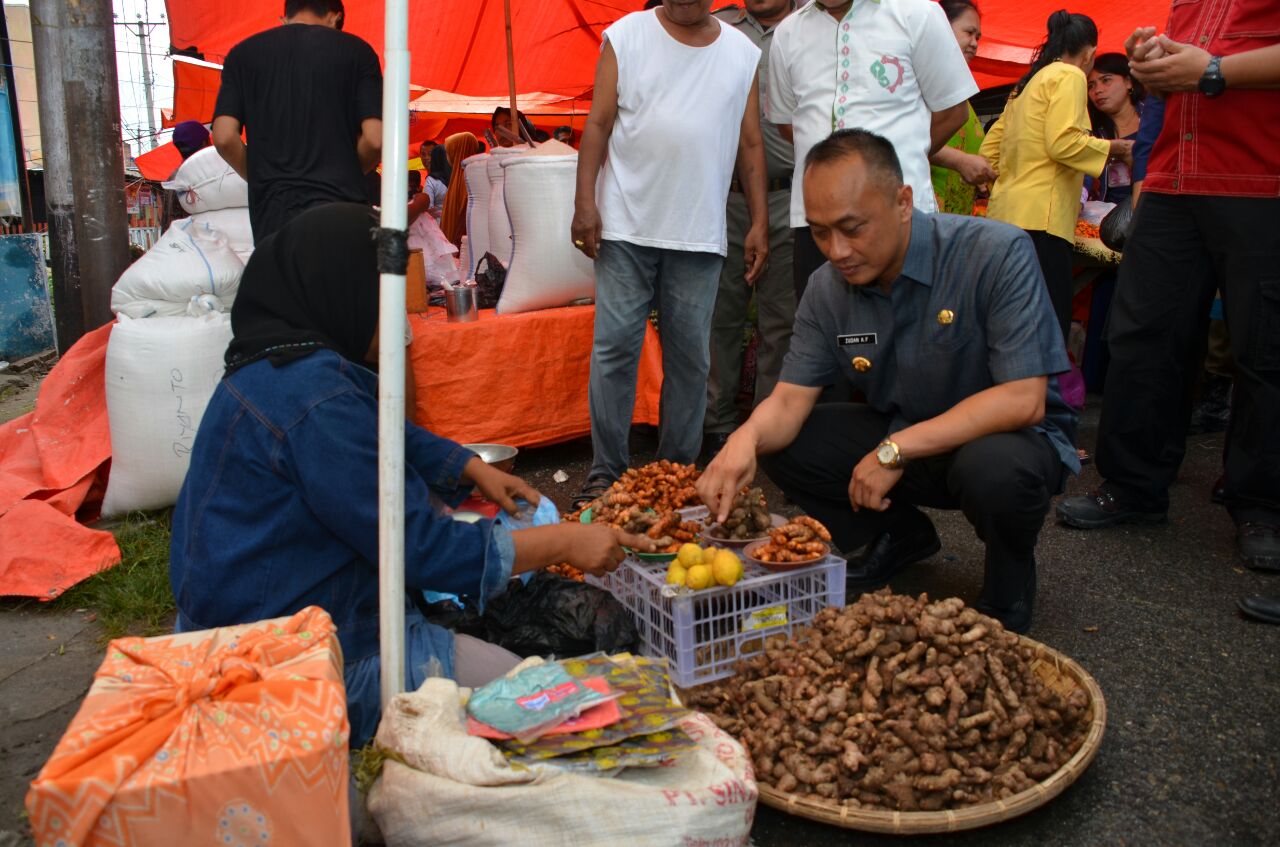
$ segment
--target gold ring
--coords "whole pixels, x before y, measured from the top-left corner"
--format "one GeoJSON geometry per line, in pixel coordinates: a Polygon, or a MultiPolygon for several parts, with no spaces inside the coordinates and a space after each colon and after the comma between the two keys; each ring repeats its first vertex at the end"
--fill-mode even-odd
{"type": "Polygon", "coordinates": [[[585,243],[582,239],[577,239],[573,242],[576,248],[581,248],[585,247],[585,243]]]}

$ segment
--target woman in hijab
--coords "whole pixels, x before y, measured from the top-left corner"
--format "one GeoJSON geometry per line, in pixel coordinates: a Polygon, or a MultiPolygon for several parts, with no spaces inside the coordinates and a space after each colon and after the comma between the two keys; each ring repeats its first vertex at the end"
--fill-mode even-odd
{"type": "Polygon", "coordinates": [[[468,132],[454,134],[445,140],[445,148],[448,161],[452,165],[452,169],[441,222],[441,227],[445,235],[452,244],[459,245],[466,232],[467,187],[463,171],[463,163],[465,159],[477,153],[479,149],[479,143],[475,136],[468,132]]]}
{"type": "MultiPolygon", "coordinates": [[[[367,366],[378,354],[378,279],[373,229],[377,224],[366,206],[332,203],[308,210],[259,244],[244,273],[232,314],[233,340],[226,353],[226,373],[204,413],[174,515],[170,573],[181,631],[247,623],[291,614],[312,604],[324,608],[335,622],[342,647],[353,749],[371,738],[379,719],[377,377],[367,366]]],[[[442,504],[457,505],[473,488],[514,514],[518,497],[536,505],[540,496],[521,480],[490,467],[469,450],[409,423],[405,428],[405,581],[407,588],[467,595],[481,604],[503,591],[512,575],[564,561],[593,574],[610,571],[623,559],[622,543],[647,551],[652,542],[603,527],[564,524],[512,531],[493,521],[458,523],[443,513],[442,504]]],[[[498,677],[520,660],[499,647],[430,625],[406,600],[406,682],[412,690],[435,670],[473,687],[498,677]]]]}

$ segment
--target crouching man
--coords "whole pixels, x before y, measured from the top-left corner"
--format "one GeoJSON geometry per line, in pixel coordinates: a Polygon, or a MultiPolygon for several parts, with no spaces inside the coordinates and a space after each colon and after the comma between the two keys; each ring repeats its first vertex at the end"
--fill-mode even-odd
{"type": "Polygon", "coordinates": [[[734,493],[754,477],[760,455],[766,472],[791,500],[828,526],[840,551],[865,550],[849,561],[848,582],[852,592],[878,588],[906,566],[935,554],[941,545],[932,521],[916,507],[961,509],[986,547],[984,587],[976,607],[1020,633],[1030,626],[1036,581],[1035,546],[1051,498],[1079,466],[1073,443],[1076,415],[1063,401],[1054,375],[1068,370],[1068,360],[1031,241],[1019,229],[985,219],[916,212],[893,147],[887,140],[862,130],[840,130],[813,148],[806,158],[803,187],[807,222],[827,262],[813,274],[797,312],[792,343],[776,390],[733,435],[699,481],[699,494],[722,522],[734,493]],[[823,387],[843,376],[866,401],[816,405],[823,387]]]}

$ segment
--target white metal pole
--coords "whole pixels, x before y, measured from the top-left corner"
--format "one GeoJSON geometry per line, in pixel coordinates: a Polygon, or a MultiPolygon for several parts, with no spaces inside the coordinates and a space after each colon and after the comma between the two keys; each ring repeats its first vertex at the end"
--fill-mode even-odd
{"type": "MultiPolygon", "coordinates": [[[[405,363],[404,329],[406,317],[405,280],[404,274],[380,273],[379,416],[379,550],[381,690],[383,708],[404,688],[405,659],[404,654],[404,485],[405,363]]],[[[410,63],[407,33],[407,0],[387,0],[385,12],[383,126],[381,197],[381,227],[403,231],[407,226],[408,96],[410,63]]]]}

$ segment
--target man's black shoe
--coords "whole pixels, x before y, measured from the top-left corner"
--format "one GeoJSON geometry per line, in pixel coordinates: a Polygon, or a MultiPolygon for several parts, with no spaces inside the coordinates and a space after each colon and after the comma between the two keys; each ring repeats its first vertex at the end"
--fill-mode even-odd
{"type": "Polygon", "coordinates": [[[1280,525],[1260,522],[1245,522],[1239,525],[1237,532],[1237,541],[1238,549],[1247,567],[1257,570],[1268,571],[1280,571],[1280,525]]]}
{"type": "Polygon", "coordinates": [[[930,522],[926,528],[921,528],[906,536],[892,531],[883,533],[871,541],[860,556],[849,560],[846,575],[846,592],[854,591],[859,593],[880,588],[905,567],[934,555],[942,548],[935,529],[930,522]]]}
{"type": "Polygon", "coordinates": [[[704,466],[708,465],[723,448],[727,442],[732,433],[704,433],[699,461],[704,466]]]}
{"type": "Polygon", "coordinates": [[[1027,633],[1031,624],[1037,583],[1036,564],[1032,554],[1029,568],[1010,560],[994,559],[988,549],[985,565],[983,592],[974,606],[977,611],[1001,621],[1006,629],[1019,633],[1027,633]],[[1013,588],[1019,584],[1022,589],[1013,588]]]}
{"type": "Polygon", "coordinates": [[[1256,595],[1242,598],[1238,602],[1238,607],[1246,616],[1266,623],[1280,625],[1280,598],[1256,595]]]}
{"type": "Polygon", "coordinates": [[[1152,524],[1163,523],[1167,516],[1166,510],[1159,510],[1119,501],[1105,484],[1099,489],[1087,494],[1065,498],[1057,505],[1057,513],[1063,524],[1082,529],[1098,529],[1128,523],[1152,524]]]}

